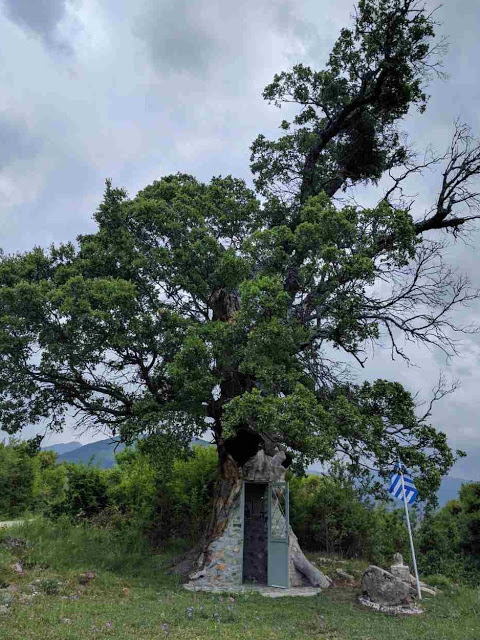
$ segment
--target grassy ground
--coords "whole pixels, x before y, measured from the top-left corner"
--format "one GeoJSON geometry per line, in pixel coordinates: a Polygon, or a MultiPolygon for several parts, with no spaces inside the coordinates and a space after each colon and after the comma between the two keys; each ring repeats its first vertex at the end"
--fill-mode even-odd
{"type": "MultiPolygon", "coordinates": [[[[386,640],[480,640],[480,594],[478,590],[459,587],[448,588],[443,595],[423,600],[426,612],[422,617],[394,617],[373,612],[357,604],[358,588],[334,587],[313,598],[285,598],[273,600],[256,595],[222,596],[185,592],[173,577],[166,575],[164,566],[169,554],[152,555],[135,535],[121,537],[110,532],[61,525],[54,527],[43,520],[0,531],[0,539],[8,535],[27,539],[33,546],[5,549],[0,545],[0,605],[0,639],[5,640],[86,640],[111,637],[120,640],[190,639],[253,639],[386,640]],[[83,585],[82,572],[93,571],[97,575],[83,585]],[[19,562],[25,574],[19,574],[12,564],[19,562]]],[[[313,556],[317,564],[331,570],[338,565],[360,577],[363,563],[345,563],[340,560],[313,556]]]]}

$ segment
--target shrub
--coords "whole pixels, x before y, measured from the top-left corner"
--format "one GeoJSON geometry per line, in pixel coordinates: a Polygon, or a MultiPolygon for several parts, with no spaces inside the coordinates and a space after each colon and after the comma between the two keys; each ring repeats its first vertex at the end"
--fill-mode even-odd
{"type": "Polygon", "coordinates": [[[27,442],[13,441],[8,445],[0,441],[0,518],[18,517],[23,514],[33,506],[34,469],[34,462],[27,442]]]}
{"type": "MultiPolygon", "coordinates": [[[[312,476],[305,478],[291,478],[290,483],[290,505],[291,521],[302,546],[309,550],[330,553],[336,553],[348,558],[362,557],[381,565],[390,565],[394,552],[402,552],[408,561],[410,555],[407,529],[405,524],[403,510],[388,510],[384,504],[375,505],[360,500],[355,489],[347,479],[335,476],[312,476]]],[[[416,518],[413,511],[412,519],[414,526],[416,518]]]]}
{"type": "Polygon", "coordinates": [[[480,483],[470,483],[462,486],[458,500],[451,501],[442,509],[438,512],[427,516],[421,524],[419,535],[419,568],[427,573],[442,574],[453,579],[476,585],[480,584],[480,483]]]}
{"type": "MultiPolygon", "coordinates": [[[[370,555],[366,556],[379,565],[388,566],[392,563],[393,553],[400,552],[404,557],[406,562],[411,564],[411,556],[408,533],[403,509],[390,509],[384,504],[378,504],[371,512],[369,536],[370,548],[370,555]]],[[[410,514],[412,523],[412,529],[415,530],[416,520],[416,515],[413,509],[410,514]]]]}
{"type": "Polygon", "coordinates": [[[100,469],[96,467],[77,464],[65,464],[66,484],[62,499],[53,503],[50,508],[50,515],[57,516],[64,514],[77,519],[88,519],[98,514],[107,507],[109,502],[108,493],[108,479],[109,471],[100,469]]]}
{"type": "Polygon", "coordinates": [[[175,460],[170,478],[160,485],[157,496],[156,515],[156,523],[152,529],[152,535],[156,541],[164,541],[171,538],[186,538],[195,543],[204,531],[211,514],[214,487],[218,463],[217,454],[213,447],[196,446],[186,459],[175,460]]]}
{"type": "Polygon", "coordinates": [[[109,486],[108,495],[112,517],[118,520],[118,511],[125,516],[123,522],[135,523],[141,528],[149,526],[155,516],[155,509],[158,486],[158,474],[148,458],[137,451],[131,449],[127,449],[116,456],[117,467],[111,470],[109,476],[109,486]],[[115,517],[115,508],[117,512],[115,517]]]}
{"type": "Polygon", "coordinates": [[[423,578],[423,582],[430,586],[443,587],[450,587],[452,583],[449,578],[441,574],[435,575],[430,575],[423,578]]]}
{"type": "Polygon", "coordinates": [[[67,469],[65,464],[57,464],[57,459],[58,455],[52,451],[40,451],[33,457],[34,469],[33,498],[31,508],[32,512],[42,513],[49,509],[52,505],[64,499],[67,480],[67,469]]]}
{"type": "Polygon", "coordinates": [[[290,482],[290,505],[291,521],[302,546],[307,549],[332,553],[339,553],[347,557],[356,557],[362,555],[369,555],[370,549],[369,543],[371,520],[370,510],[356,498],[353,488],[347,484],[327,476],[309,476],[305,478],[292,478],[290,482]]]}

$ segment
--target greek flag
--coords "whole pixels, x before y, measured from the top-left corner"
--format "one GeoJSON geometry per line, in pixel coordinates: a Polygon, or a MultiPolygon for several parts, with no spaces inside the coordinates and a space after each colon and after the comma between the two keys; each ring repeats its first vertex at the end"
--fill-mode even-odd
{"type": "MultiPolygon", "coordinates": [[[[402,470],[400,465],[395,465],[395,470],[391,475],[391,480],[389,489],[389,493],[396,498],[403,499],[402,484],[402,470]]],[[[418,494],[418,492],[411,477],[405,474],[403,474],[406,502],[409,504],[413,504],[418,494]]]]}

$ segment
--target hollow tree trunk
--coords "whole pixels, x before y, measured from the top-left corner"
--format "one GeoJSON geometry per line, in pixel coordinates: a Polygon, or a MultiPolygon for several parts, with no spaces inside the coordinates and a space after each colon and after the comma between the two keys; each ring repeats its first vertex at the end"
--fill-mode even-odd
{"type": "MultiPolygon", "coordinates": [[[[286,458],[285,453],[281,451],[272,456],[266,454],[261,448],[254,456],[250,458],[241,466],[229,454],[223,461],[220,480],[215,498],[211,522],[204,540],[175,567],[193,587],[212,586],[225,587],[238,586],[242,583],[243,551],[242,503],[241,499],[243,481],[260,483],[284,480],[286,468],[283,464],[286,458]]],[[[289,536],[289,550],[290,562],[289,571],[291,587],[308,585],[327,588],[331,581],[307,560],[300,548],[297,538],[290,527],[289,536]]]]}

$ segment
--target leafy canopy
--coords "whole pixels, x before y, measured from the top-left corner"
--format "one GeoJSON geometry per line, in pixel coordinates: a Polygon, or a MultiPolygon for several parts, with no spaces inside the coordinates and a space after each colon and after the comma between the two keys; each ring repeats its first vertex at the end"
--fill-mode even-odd
{"type": "Polygon", "coordinates": [[[331,198],[340,187],[364,180],[377,181],[384,171],[405,159],[405,150],[399,146],[396,123],[413,104],[424,110],[426,99],[422,85],[432,52],[433,20],[412,0],[360,0],[353,30],[343,29],[324,72],[299,65],[275,77],[263,95],[274,102],[295,101],[301,108],[293,123],[282,123],[283,134],[272,143],[259,136],[252,147],[257,193],[233,177],[214,177],[207,185],[181,173],[156,180],[132,198],[107,181],[104,198],[95,214],[98,230],[71,243],[0,258],[0,418],[3,429],[14,434],[29,424],[47,423],[51,429],[61,430],[68,413],[79,427],[104,428],[130,442],[140,434],[154,434],[170,452],[184,447],[210,423],[222,459],[228,437],[245,431],[287,447],[298,469],[316,460],[328,461],[340,456],[355,474],[372,465],[384,473],[398,452],[407,465],[422,471],[421,489],[428,494],[455,460],[444,436],[419,417],[411,394],[393,381],[355,384],[341,361],[353,357],[363,364],[365,344],[388,338],[393,352],[402,355],[398,336],[448,349],[451,308],[477,295],[442,262],[440,245],[422,239],[410,211],[383,200],[373,208],[337,206],[331,198]]]}

